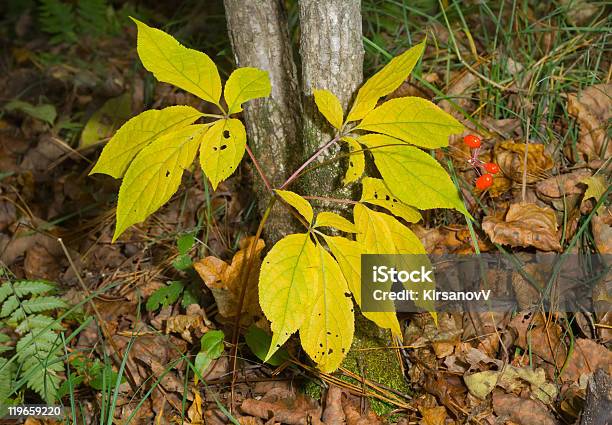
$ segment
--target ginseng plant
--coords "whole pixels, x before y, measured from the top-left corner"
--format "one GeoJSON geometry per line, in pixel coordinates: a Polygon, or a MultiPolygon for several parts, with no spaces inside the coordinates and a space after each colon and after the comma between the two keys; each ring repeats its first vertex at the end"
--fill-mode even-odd
{"type": "MultiPolygon", "coordinates": [[[[360,258],[362,254],[426,254],[423,244],[404,223],[415,223],[422,219],[419,209],[452,208],[470,217],[450,177],[445,170],[427,151],[448,146],[448,136],[464,132],[464,126],[432,103],[419,97],[394,98],[379,105],[379,100],[393,91],[407,78],[424,51],[423,41],[396,57],[361,86],[347,114],[335,94],[325,90],[315,90],[314,99],[320,112],[335,129],[335,136],[326,142],[278,188],[268,187],[274,196],[262,218],[253,246],[261,233],[267,217],[276,200],[280,200],[303,224],[304,232],[287,235],[273,246],[263,260],[259,275],[259,302],[264,313],[271,323],[272,339],[267,358],[271,356],[298,330],[302,347],[322,372],[336,371],[351,346],[354,330],[354,302],[360,306],[360,258]],[[346,145],[350,159],[343,184],[361,184],[361,197],[357,200],[336,200],[352,206],[352,221],[332,211],[315,211],[305,197],[287,189],[321,153],[337,142],[346,145]],[[365,175],[366,151],[370,152],[381,179],[365,175]]],[[[217,67],[206,54],[183,46],[166,33],[135,20],[138,27],[137,50],[143,65],[160,81],[172,84],[214,105],[218,114],[205,114],[189,106],[173,106],[158,110],[148,110],[131,119],[120,128],[105,147],[91,173],[103,173],[122,179],[118,197],[114,241],[130,226],[143,221],[169,200],[179,187],[184,170],[190,168],[198,152],[201,167],[214,189],[235,171],[246,151],[268,186],[265,174],[247,145],[245,126],[233,115],[242,111],[242,104],[253,99],[269,96],[271,88],[267,72],[253,68],[238,68],[228,77],[223,89],[217,67]]],[[[395,312],[363,312],[367,318],[398,336],[402,334],[395,312]]]]}

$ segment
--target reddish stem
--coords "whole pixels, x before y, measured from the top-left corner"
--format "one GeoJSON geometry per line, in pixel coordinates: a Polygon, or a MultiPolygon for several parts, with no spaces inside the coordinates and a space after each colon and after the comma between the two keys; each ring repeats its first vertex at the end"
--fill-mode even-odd
{"type": "Polygon", "coordinates": [[[250,158],[254,164],[256,169],[258,173],[262,179],[267,189],[273,194],[273,190],[264,172],[253,153],[248,145],[246,145],[246,150],[250,158]]]}
{"type": "Polygon", "coordinates": [[[318,149],[315,153],[294,172],[282,185],[279,189],[283,189],[286,187],[297,178],[298,178],[301,172],[320,155],[332,145],[339,140],[339,136],[335,136],[335,137],[320,147],[318,149]]]}

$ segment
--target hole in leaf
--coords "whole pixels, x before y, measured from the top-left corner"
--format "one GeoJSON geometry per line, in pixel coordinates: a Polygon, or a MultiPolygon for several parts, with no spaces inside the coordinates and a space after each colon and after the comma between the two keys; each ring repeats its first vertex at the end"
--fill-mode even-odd
{"type": "Polygon", "coordinates": [[[388,202],[390,200],[390,196],[388,195],[386,195],[385,198],[388,202]]]}
{"type": "Polygon", "coordinates": [[[170,175],[170,171],[168,169],[165,174],[165,177],[168,177],[170,175]]]}
{"type": "Polygon", "coordinates": [[[221,146],[220,149],[221,150],[225,150],[227,148],[227,144],[226,146],[225,144],[221,146]]]}
{"type": "Polygon", "coordinates": [[[214,148],[213,146],[213,150],[216,151],[219,149],[215,146],[214,148]]]}
{"type": "Polygon", "coordinates": [[[224,130],[223,132],[223,136],[226,140],[227,139],[230,137],[230,133],[229,130],[224,130]]]}

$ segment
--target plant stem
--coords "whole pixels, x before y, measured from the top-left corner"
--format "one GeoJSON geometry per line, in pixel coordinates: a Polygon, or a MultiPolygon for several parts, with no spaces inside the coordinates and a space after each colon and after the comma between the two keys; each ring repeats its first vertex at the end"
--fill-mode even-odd
{"type": "Polygon", "coordinates": [[[356,204],[359,202],[351,200],[347,199],[343,199],[327,197],[315,196],[303,196],[303,198],[311,200],[317,200],[330,202],[344,204],[356,204]]]}
{"type": "Polygon", "coordinates": [[[264,172],[256,158],[247,143],[246,147],[246,150],[250,158],[254,164],[257,171],[264,183],[267,189],[273,194],[273,190],[264,172]]]}
{"type": "Polygon", "coordinates": [[[301,172],[320,155],[332,145],[339,140],[339,136],[337,134],[335,137],[317,149],[317,151],[305,162],[301,166],[281,185],[280,189],[284,189],[286,187],[297,178],[298,178],[301,172]]]}

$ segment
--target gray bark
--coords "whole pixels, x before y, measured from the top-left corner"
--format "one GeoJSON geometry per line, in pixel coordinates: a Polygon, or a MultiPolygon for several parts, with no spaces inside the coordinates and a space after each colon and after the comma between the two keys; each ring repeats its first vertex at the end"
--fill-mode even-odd
{"type": "MultiPolygon", "coordinates": [[[[304,153],[302,159],[307,159],[320,146],[331,139],[334,135],[333,129],[317,110],[312,94],[314,89],[327,89],[336,95],[340,100],[346,116],[348,103],[362,82],[364,50],[362,40],[362,20],[359,0],[302,0],[299,2],[301,31],[300,50],[302,65],[302,79],[304,99],[303,147],[304,153]]],[[[303,176],[299,182],[300,194],[347,198],[351,196],[351,189],[341,187],[341,181],[346,165],[346,161],[340,161],[332,164],[321,166],[303,176]]],[[[339,146],[333,146],[317,159],[319,164],[339,154],[339,146]]],[[[338,209],[338,204],[329,204],[325,207],[338,209]]]]}
{"type": "MultiPolygon", "coordinates": [[[[301,149],[302,112],[296,67],[294,62],[288,30],[287,17],[281,0],[224,0],[229,33],[233,50],[238,66],[243,67],[247,66],[254,67],[268,71],[272,87],[272,92],[269,98],[250,101],[244,106],[244,115],[249,144],[273,187],[278,188],[298,165],[301,149]]],[[[283,208],[275,207],[272,212],[265,227],[265,237],[270,246],[284,236],[297,230],[291,215],[283,208]]],[[[254,175],[255,187],[261,213],[267,205],[270,195],[259,177],[254,175]]]]}

